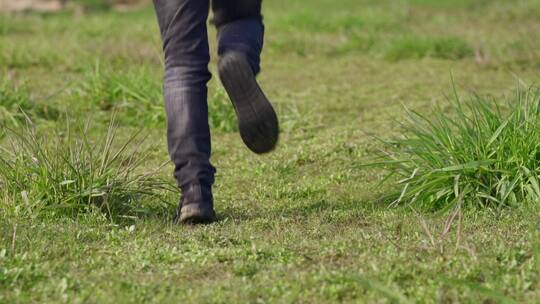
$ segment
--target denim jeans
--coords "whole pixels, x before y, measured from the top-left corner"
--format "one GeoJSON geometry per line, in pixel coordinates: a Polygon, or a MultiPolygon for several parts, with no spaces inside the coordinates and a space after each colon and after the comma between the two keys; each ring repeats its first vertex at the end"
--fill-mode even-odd
{"type": "MultiPolygon", "coordinates": [[[[207,82],[212,78],[207,66],[210,59],[207,29],[207,23],[210,7],[210,0],[153,0],[162,37],[165,60],[164,93],[165,107],[167,115],[167,140],[170,157],[175,166],[174,174],[179,186],[183,188],[191,184],[200,184],[211,186],[214,182],[215,169],[210,161],[211,149],[211,141],[208,121],[207,82]]],[[[264,28],[261,13],[261,0],[212,0],[212,8],[214,16],[213,22],[218,32],[218,55],[232,50],[244,53],[256,75],[259,71],[260,57],[263,45],[264,28]]]]}

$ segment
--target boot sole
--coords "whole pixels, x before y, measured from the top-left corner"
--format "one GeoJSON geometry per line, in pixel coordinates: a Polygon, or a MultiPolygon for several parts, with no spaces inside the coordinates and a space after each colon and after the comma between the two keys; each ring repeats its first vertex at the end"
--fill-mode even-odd
{"type": "Polygon", "coordinates": [[[271,104],[264,94],[258,84],[250,66],[243,54],[235,52],[228,52],[220,58],[218,66],[220,79],[234,107],[237,116],[239,129],[242,140],[251,151],[258,154],[268,153],[276,147],[279,135],[279,125],[277,116],[275,111],[271,104]]]}

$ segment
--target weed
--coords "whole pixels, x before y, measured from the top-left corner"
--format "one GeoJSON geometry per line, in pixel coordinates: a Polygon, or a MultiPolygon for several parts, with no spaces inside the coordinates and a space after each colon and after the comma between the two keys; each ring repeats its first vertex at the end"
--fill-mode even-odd
{"type": "Polygon", "coordinates": [[[59,110],[55,107],[44,102],[40,102],[40,103],[32,101],[27,91],[24,86],[16,86],[6,81],[0,84],[0,123],[4,123],[9,122],[17,126],[20,122],[24,122],[24,117],[23,113],[27,113],[30,117],[51,120],[56,120],[59,116],[59,110]]]}
{"type": "Polygon", "coordinates": [[[391,61],[396,61],[406,59],[421,59],[427,57],[454,60],[462,59],[471,56],[474,54],[473,50],[465,40],[455,37],[439,37],[435,38],[427,37],[404,37],[392,42],[386,51],[384,57],[391,61]]]}
{"type": "MultiPolygon", "coordinates": [[[[158,81],[149,76],[150,72],[144,68],[136,71],[120,72],[114,72],[110,69],[104,68],[98,63],[91,72],[87,74],[86,78],[77,92],[76,97],[80,98],[93,107],[105,112],[115,111],[122,115],[120,122],[130,125],[138,126],[157,125],[161,126],[165,119],[165,113],[163,108],[161,84],[158,81]]],[[[87,107],[86,103],[83,107],[87,107]]]]}
{"type": "Polygon", "coordinates": [[[44,134],[38,133],[29,122],[26,127],[19,130],[8,129],[8,144],[1,147],[0,162],[0,186],[22,205],[30,206],[36,211],[51,211],[46,214],[72,216],[97,208],[113,218],[138,215],[146,213],[150,210],[148,203],[162,202],[161,198],[164,192],[174,189],[169,183],[156,176],[157,170],[145,170],[140,167],[146,162],[148,151],[141,150],[142,139],[136,134],[120,145],[116,142],[117,126],[113,120],[110,124],[106,135],[98,141],[93,141],[87,136],[88,126],[75,134],[68,124],[67,131],[51,132],[44,134]]]}
{"type": "Polygon", "coordinates": [[[376,40],[372,36],[364,35],[353,34],[347,36],[345,43],[338,46],[328,54],[335,56],[344,54],[352,52],[367,52],[374,48],[376,40]]]}
{"type": "Polygon", "coordinates": [[[408,111],[407,121],[404,123],[405,135],[401,138],[386,144],[382,154],[383,161],[379,164],[387,167],[390,176],[396,175],[400,177],[401,190],[394,194],[394,204],[405,204],[431,210],[445,210],[463,201],[465,205],[495,208],[531,203],[537,204],[540,200],[540,188],[539,184],[540,168],[540,90],[531,88],[524,92],[518,92],[515,100],[500,102],[479,96],[475,96],[465,103],[460,102],[458,96],[452,107],[453,113],[448,115],[441,109],[437,110],[432,119],[413,111],[408,111]]]}
{"type": "Polygon", "coordinates": [[[219,86],[215,90],[213,94],[209,99],[208,103],[209,111],[209,123],[212,128],[219,131],[226,132],[234,132],[238,130],[236,115],[233,106],[229,100],[226,93],[223,88],[219,86]]]}

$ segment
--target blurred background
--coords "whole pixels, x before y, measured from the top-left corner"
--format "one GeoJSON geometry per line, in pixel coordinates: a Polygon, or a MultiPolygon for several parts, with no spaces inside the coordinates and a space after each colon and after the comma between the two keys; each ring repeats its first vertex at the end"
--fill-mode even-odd
{"type": "Polygon", "coordinates": [[[0,10],[7,12],[34,11],[49,12],[59,11],[63,9],[76,7],[89,9],[104,8],[127,9],[139,7],[143,4],[151,2],[147,0],[0,0],[0,10]]]}

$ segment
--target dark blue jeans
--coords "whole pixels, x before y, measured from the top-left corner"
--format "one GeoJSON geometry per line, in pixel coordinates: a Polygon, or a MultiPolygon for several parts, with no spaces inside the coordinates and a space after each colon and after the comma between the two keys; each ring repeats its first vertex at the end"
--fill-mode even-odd
{"type": "MultiPolygon", "coordinates": [[[[210,187],[214,182],[215,169],[210,162],[211,148],[210,132],[208,122],[207,83],[211,77],[208,67],[210,57],[208,44],[207,23],[210,7],[210,0],[153,0],[162,37],[165,60],[164,95],[167,118],[167,131],[168,147],[171,159],[175,166],[174,175],[180,187],[199,183],[210,187]]],[[[213,22],[218,31],[218,55],[232,50],[244,52],[255,74],[259,72],[260,55],[263,45],[264,28],[261,15],[261,0],[212,0],[212,8],[214,16],[213,22]]]]}

